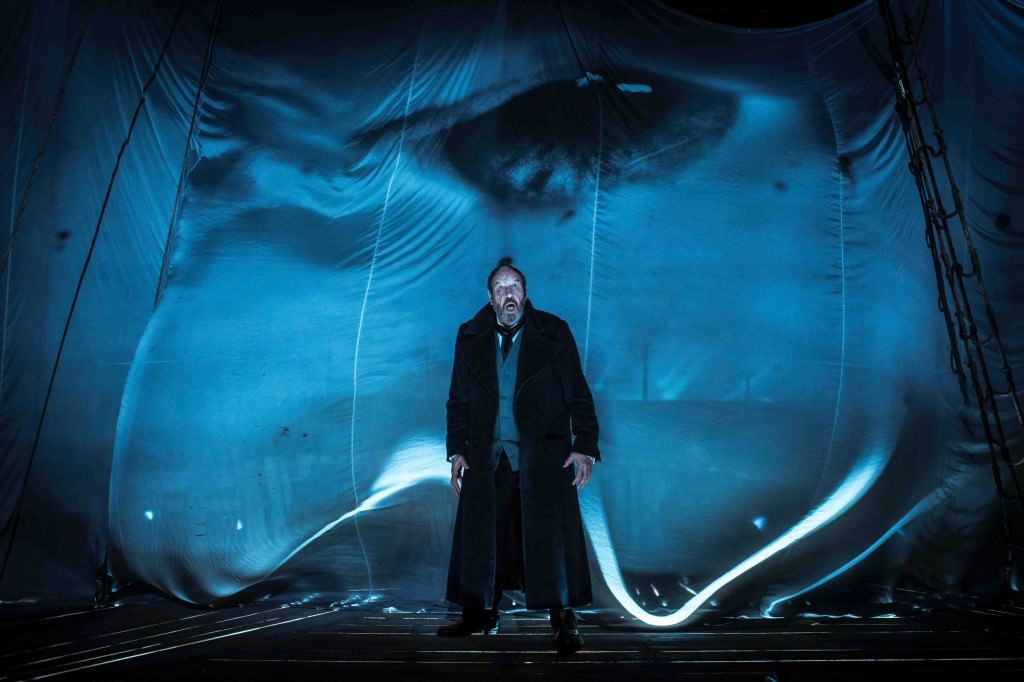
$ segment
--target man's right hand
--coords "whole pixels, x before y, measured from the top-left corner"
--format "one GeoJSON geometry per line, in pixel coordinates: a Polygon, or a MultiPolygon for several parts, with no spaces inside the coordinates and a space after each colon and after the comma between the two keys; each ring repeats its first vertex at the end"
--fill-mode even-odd
{"type": "Polygon", "coordinates": [[[451,478],[450,485],[456,496],[460,496],[463,472],[469,468],[464,456],[460,455],[454,455],[451,459],[451,478]]]}

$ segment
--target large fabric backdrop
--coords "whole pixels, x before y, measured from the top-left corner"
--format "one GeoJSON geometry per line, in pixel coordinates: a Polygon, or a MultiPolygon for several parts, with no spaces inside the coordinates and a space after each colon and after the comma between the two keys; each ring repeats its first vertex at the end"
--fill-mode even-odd
{"type": "MultiPolygon", "coordinates": [[[[884,26],[875,1],[821,22],[786,30],[739,30],[701,21],[654,2],[249,3],[39,1],[3,4],[1,213],[5,220],[0,379],[0,519],[7,556],[0,591],[5,600],[90,592],[103,562],[118,581],[198,604],[266,597],[411,606],[441,602],[456,504],[444,451],[444,414],[456,328],[485,302],[485,278],[500,256],[511,255],[528,278],[528,298],[570,322],[597,403],[603,458],[581,497],[597,594],[596,604],[663,626],[683,623],[704,610],[775,616],[829,608],[862,615],[928,594],[949,602],[995,596],[1003,568],[1002,505],[1019,534],[1020,515],[998,496],[975,405],[964,405],[954,373],[919,201],[898,116],[884,26]]],[[[1011,368],[1024,378],[1024,6],[1017,0],[907,2],[1011,368]]],[[[1006,399],[1003,416],[1016,458],[1022,456],[1021,430],[1006,399]]]]}

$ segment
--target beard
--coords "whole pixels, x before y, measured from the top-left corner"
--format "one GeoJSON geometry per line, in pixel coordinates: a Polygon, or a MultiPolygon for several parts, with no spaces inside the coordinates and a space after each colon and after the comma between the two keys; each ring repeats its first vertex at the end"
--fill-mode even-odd
{"type": "Polygon", "coordinates": [[[518,323],[522,315],[523,310],[521,306],[517,305],[511,309],[503,305],[495,311],[498,323],[504,327],[508,328],[513,326],[518,323]]]}

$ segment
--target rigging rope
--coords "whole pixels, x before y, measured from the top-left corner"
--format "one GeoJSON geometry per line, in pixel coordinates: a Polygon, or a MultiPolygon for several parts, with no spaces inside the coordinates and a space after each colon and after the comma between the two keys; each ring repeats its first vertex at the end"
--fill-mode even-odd
{"type": "MultiPolygon", "coordinates": [[[[209,30],[208,41],[203,63],[197,85],[189,128],[185,137],[183,156],[174,200],[168,225],[168,230],[163,253],[161,269],[157,280],[154,297],[154,308],[159,301],[166,280],[170,257],[173,247],[173,231],[188,170],[189,152],[193,138],[201,100],[208,77],[212,61],[212,55],[220,19],[221,2],[218,0],[214,8],[209,30]]],[[[97,570],[94,603],[95,608],[106,608],[113,604],[113,595],[118,589],[118,580],[111,570],[110,561],[110,539],[108,533],[103,561],[97,570]]]]}
{"type": "Polygon", "coordinates": [[[890,0],[878,0],[890,47],[899,114],[910,159],[909,167],[914,176],[925,217],[925,240],[931,255],[938,291],[938,306],[943,315],[950,343],[951,370],[957,375],[964,404],[969,405],[973,393],[985,439],[997,492],[1001,501],[1002,523],[1007,550],[1004,565],[1004,596],[1009,594],[1013,547],[1020,546],[1011,536],[1007,504],[1013,501],[1024,512],[1024,497],[1011,454],[997,398],[1009,396],[1019,424],[1024,429],[1024,418],[1009,362],[1001,338],[992,303],[983,279],[980,260],[971,238],[960,192],[955,182],[946,142],[938,118],[912,19],[904,10],[904,37],[900,34],[890,0]],[[992,343],[1002,371],[1007,389],[998,392],[993,386],[984,347],[992,343]],[[972,309],[967,282],[974,279],[976,295],[984,306],[987,336],[984,341],[979,338],[979,326],[972,309]],[[959,259],[949,223],[953,218],[959,222],[971,270],[965,271],[959,259]],[[941,159],[946,189],[955,207],[950,212],[945,209],[933,159],[941,159]],[[936,146],[929,145],[920,111],[925,108],[936,146]],[[921,90],[921,96],[916,98],[910,76],[915,71],[921,90]],[[1007,491],[1003,478],[1004,468],[1013,490],[1007,491]],[[904,52],[910,52],[910,64],[904,58],[904,52]]]}
{"type": "Polygon", "coordinates": [[[154,297],[154,309],[158,303],[168,274],[169,263],[173,247],[174,228],[180,205],[181,197],[188,171],[189,152],[194,135],[198,113],[202,96],[208,78],[217,31],[220,19],[221,2],[219,0],[215,6],[209,32],[208,42],[203,65],[196,92],[189,128],[185,139],[183,157],[176,192],[168,225],[168,229],[164,247],[161,267],[156,285],[154,297]]]}

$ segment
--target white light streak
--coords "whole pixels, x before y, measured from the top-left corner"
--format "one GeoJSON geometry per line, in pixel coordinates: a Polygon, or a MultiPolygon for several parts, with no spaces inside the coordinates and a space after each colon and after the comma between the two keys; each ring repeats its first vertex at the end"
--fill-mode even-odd
{"type": "Polygon", "coordinates": [[[374,483],[371,494],[355,508],[334,519],[304,541],[283,558],[276,568],[281,566],[307,546],[340,524],[355,517],[360,513],[373,510],[382,506],[385,500],[405,490],[433,479],[446,484],[450,477],[450,471],[445,459],[445,444],[435,441],[415,441],[411,446],[395,454],[383,472],[374,483]]]}
{"type": "Polygon", "coordinates": [[[766,616],[770,616],[773,610],[778,604],[800,596],[830,581],[859,563],[879,547],[902,527],[922,513],[934,507],[943,497],[942,488],[937,488],[921,500],[906,514],[873,543],[852,559],[822,578],[795,592],[772,600],[762,613],[766,616]]]}
{"type": "Polygon", "coordinates": [[[714,580],[673,613],[662,616],[651,614],[636,603],[625,586],[611,539],[603,509],[592,493],[581,496],[585,524],[603,577],[611,592],[626,611],[643,622],[660,627],[670,627],[680,624],[691,616],[706,602],[712,603],[711,598],[726,585],[779,552],[830,523],[852,506],[875,482],[888,461],[889,450],[878,448],[860,461],[833,493],[799,522],[777,538],[714,580]]]}

